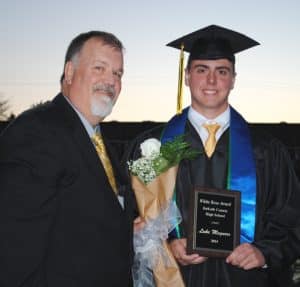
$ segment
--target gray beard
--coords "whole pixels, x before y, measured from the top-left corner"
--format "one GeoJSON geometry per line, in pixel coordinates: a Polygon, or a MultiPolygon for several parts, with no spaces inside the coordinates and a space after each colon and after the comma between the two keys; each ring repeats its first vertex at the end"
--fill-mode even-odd
{"type": "Polygon", "coordinates": [[[113,100],[108,96],[104,95],[100,96],[102,97],[93,97],[91,101],[91,111],[93,115],[98,117],[103,118],[107,117],[112,111],[114,104],[113,100]]]}

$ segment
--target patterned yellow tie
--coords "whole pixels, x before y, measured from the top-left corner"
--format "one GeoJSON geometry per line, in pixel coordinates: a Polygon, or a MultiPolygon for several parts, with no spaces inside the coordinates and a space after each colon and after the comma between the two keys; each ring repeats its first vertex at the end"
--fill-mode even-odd
{"type": "Polygon", "coordinates": [[[104,168],[110,184],[115,194],[118,194],[115,178],[110,159],[109,158],[104,144],[103,139],[100,133],[96,133],[92,136],[92,140],[94,144],[97,151],[99,157],[102,163],[104,168]]]}
{"type": "Polygon", "coordinates": [[[205,149],[206,153],[209,158],[211,157],[215,149],[216,145],[216,133],[220,126],[219,124],[204,124],[203,126],[207,129],[208,133],[208,137],[205,143],[205,149]]]}

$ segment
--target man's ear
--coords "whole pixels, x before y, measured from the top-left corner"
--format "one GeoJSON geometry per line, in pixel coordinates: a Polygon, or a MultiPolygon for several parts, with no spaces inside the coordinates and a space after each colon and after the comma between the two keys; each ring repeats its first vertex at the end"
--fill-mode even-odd
{"type": "Polygon", "coordinates": [[[187,68],[185,68],[185,76],[184,74],[185,80],[185,85],[188,86],[189,86],[189,76],[190,78],[189,72],[187,68]]]}
{"type": "Polygon", "coordinates": [[[73,77],[74,73],[74,64],[70,61],[68,61],[65,65],[64,72],[65,76],[65,80],[68,85],[70,85],[72,82],[73,77]]]}
{"type": "Polygon", "coordinates": [[[233,79],[232,77],[231,89],[233,89],[235,84],[236,74],[235,72],[233,79]]]}

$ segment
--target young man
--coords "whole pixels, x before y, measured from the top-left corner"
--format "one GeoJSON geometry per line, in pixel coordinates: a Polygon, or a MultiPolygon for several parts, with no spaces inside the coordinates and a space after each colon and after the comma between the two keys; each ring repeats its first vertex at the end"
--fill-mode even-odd
{"type": "Polygon", "coordinates": [[[135,150],[134,159],[139,155],[139,143],[150,137],[156,137],[164,142],[172,139],[176,136],[183,134],[192,147],[199,150],[199,155],[194,160],[183,160],[179,165],[176,181],[175,197],[182,216],[182,222],[176,232],[172,232],[169,237],[170,248],[179,263],[185,284],[190,287],[200,287],[277,286],[275,285],[288,286],[290,278],[289,267],[299,254],[299,224],[298,220],[299,186],[286,149],[279,141],[250,127],[245,121],[228,103],[228,98],[236,79],[234,54],[258,44],[257,42],[242,34],[217,26],[211,25],[168,44],[170,47],[181,48],[190,53],[185,75],[185,82],[191,93],[191,106],[170,120],[166,126],[147,132],[139,138],[135,150]],[[192,207],[190,202],[191,194],[196,186],[218,190],[231,189],[241,191],[241,242],[226,258],[206,257],[197,254],[187,254],[186,250],[189,221],[189,212],[192,207]],[[212,124],[214,131],[209,131],[212,124]]]}
{"type": "Polygon", "coordinates": [[[50,287],[87,286],[129,286],[131,280],[132,236],[132,219],[130,215],[130,202],[127,191],[128,183],[113,158],[109,146],[106,142],[106,151],[100,150],[104,146],[99,147],[94,135],[101,132],[99,123],[110,113],[120,93],[123,70],[123,45],[115,36],[107,32],[91,31],[77,36],[71,43],[66,54],[61,93],[49,103],[21,114],[4,132],[0,138],[0,285],[4,287],[31,286],[50,287]]]}

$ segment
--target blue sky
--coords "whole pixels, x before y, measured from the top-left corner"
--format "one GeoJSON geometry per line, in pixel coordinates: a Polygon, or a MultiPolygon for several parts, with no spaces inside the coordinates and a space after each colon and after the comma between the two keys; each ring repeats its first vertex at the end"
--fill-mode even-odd
{"type": "MultiPolygon", "coordinates": [[[[62,71],[65,52],[69,43],[77,34],[90,30],[105,30],[113,33],[121,39],[126,48],[125,59],[125,72],[122,91],[117,105],[108,120],[135,121],[147,120],[166,121],[176,110],[177,77],[178,71],[178,52],[164,45],[170,41],[207,25],[216,24],[244,33],[258,41],[261,45],[237,55],[237,76],[235,88],[230,95],[230,102],[236,108],[251,122],[300,122],[299,104],[300,88],[300,59],[299,55],[300,47],[300,0],[281,1],[277,0],[227,1],[181,1],[175,0],[129,1],[101,1],[87,0],[83,1],[1,0],[0,13],[0,35],[1,39],[0,68],[0,97],[9,100],[11,111],[17,114],[33,104],[53,98],[59,92],[59,78],[62,71]]],[[[185,88],[185,105],[189,105],[189,91],[185,88]]]]}

